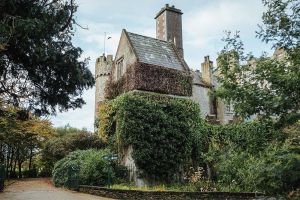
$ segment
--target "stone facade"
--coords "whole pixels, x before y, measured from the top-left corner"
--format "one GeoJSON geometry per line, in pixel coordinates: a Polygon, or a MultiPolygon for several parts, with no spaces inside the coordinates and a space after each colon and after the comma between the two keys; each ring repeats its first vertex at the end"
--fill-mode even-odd
{"type": "Polygon", "coordinates": [[[113,70],[112,77],[114,81],[118,80],[126,71],[129,66],[137,62],[137,58],[134,52],[134,50],[131,46],[129,39],[128,41],[128,36],[126,30],[123,29],[121,35],[119,42],[119,43],[115,58],[115,64],[113,68],[113,70]]]}

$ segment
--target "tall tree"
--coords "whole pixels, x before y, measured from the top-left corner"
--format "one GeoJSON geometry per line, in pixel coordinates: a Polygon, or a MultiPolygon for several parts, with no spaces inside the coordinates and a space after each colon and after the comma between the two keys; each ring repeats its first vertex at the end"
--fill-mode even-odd
{"type": "Polygon", "coordinates": [[[7,108],[3,111],[3,115],[0,115],[0,162],[6,164],[7,173],[12,176],[15,176],[16,168],[18,168],[19,177],[22,177],[22,168],[30,170],[32,169],[32,165],[34,158],[41,150],[46,142],[54,136],[54,130],[52,127],[50,122],[46,120],[43,120],[37,117],[24,115],[22,111],[14,107],[10,106],[2,106],[7,108]],[[25,161],[28,161],[28,166],[23,165],[25,161]]]}
{"type": "Polygon", "coordinates": [[[226,44],[223,50],[220,52],[218,60],[218,69],[220,86],[216,92],[217,96],[234,103],[235,110],[237,114],[243,117],[248,117],[257,114],[264,118],[276,117],[278,125],[283,126],[288,123],[292,123],[300,119],[300,83],[300,4],[299,0],[263,0],[262,2],[267,9],[262,18],[263,22],[258,28],[257,35],[263,42],[270,43],[277,53],[274,57],[269,57],[263,55],[259,58],[255,59],[249,54],[245,54],[242,41],[240,39],[239,33],[233,35],[229,32],[227,36],[224,40],[226,44]]]}
{"type": "Polygon", "coordinates": [[[82,52],[81,48],[73,46],[72,41],[72,37],[74,34],[74,28],[77,24],[75,20],[75,13],[78,7],[73,0],[0,0],[0,99],[6,103],[12,104],[19,107],[24,107],[38,115],[54,113],[58,107],[59,111],[80,107],[85,103],[81,96],[84,89],[91,88],[94,84],[94,80],[91,72],[87,67],[87,60],[79,61],[82,52]]]}

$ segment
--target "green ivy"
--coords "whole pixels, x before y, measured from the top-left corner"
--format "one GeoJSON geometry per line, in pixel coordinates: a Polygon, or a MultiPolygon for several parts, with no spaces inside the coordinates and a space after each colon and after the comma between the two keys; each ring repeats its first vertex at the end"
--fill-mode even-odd
{"type": "Polygon", "coordinates": [[[180,173],[184,165],[190,160],[192,151],[193,142],[193,138],[199,130],[200,112],[199,105],[195,103],[191,100],[186,98],[179,98],[147,92],[139,92],[138,91],[125,93],[112,101],[107,103],[100,111],[100,136],[110,138],[111,142],[121,155],[130,146],[134,147],[132,155],[139,169],[143,172],[143,176],[155,181],[171,181],[179,177],[180,173]]]}

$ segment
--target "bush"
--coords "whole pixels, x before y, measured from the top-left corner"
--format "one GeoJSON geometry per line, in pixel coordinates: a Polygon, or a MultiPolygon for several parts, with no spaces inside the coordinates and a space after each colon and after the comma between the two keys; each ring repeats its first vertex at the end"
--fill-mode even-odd
{"type": "Polygon", "coordinates": [[[299,187],[300,179],[300,160],[297,155],[289,151],[288,147],[286,145],[282,146],[273,143],[257,155],[252,155],[248,153],[239,151],[232,151],[222,155],[217,167],[219,174],[218,180],[224,185],[234,188],[239,191],[259,191],[273,194],[276,193],[282,193],[299,187]]]}
{"type": "Polygon", "coordinates": [[[55,165],[53,171],[53,180],[54,184],[56,187],[63,186],[68,188],[70,187],[69,183],[75,179],[79,180],[80,178],[79,176],[80,166],[84,156],[84,151],[76,151],[71,153],[64,158],[58,161],[55,165]]]}
{"type": "Polygon", "coordinates": [[[198,132],[195,140],[199,145],[194,145],[194,152],[197,152],[198,160],[203,161],[213,169],[214,179],[217,183],[217,189],[223,191],[242,191],[255,192],[257,191],[269,193],[283,193],[299,187],[300,160],[299,153],[299,147],[294,147],[295,139],[291,138],[280,130],[276,130],[271,122],[259,122],[255,121],[246,123],[223,125],[223,126],[208,125],[202,122],[201,127],[202,132],[198,132]]]}
{"type": "Polygon", "coordinates": [[[110,178],[114,180],[116,179],[115,174],[109,162],[103,158],[109,153],[106,151],[86,151],[81,163],[80,174],[79,172],[80,180],[81,184],[87,185],[91,185],[102,186],[106,184],[107,184],[108,179],[110,178]]]}
{"type": "Polygon", "coordinates": [[[74,182],[78,182],[78,184],[92,185],[99,186],[103,186],[107,184],[109,179],[114,183],[118,183],[118,177],[115,172],[113,167],[104,157],[110,153],[106,150],[78,150],[71,153],[64,158],[58,161],[55,165],[53,172],[53,179],[55,186],[62,186],[70,188],[74,182]]]}

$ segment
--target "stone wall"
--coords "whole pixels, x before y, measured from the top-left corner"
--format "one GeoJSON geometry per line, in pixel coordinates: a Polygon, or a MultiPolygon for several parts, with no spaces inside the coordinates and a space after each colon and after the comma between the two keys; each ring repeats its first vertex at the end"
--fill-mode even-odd
{"type": "Polygon", "coordinates": [[[121,77],[127,71],[127,67],[133,64],[137,61],[134,51],[131,46],[130,44],[125,30],[123,30],[121,34],[121,36],[115,58],[115,65],[113,66],[112,73],[112,79],[113,81],[117,81],[119,77],[118,77],[117,73],[118,74],[117,68],[118,62],[122,61],[123,67],[122,65],[122,70],[121,77]]]}
{"type": "Polygon", "coordinates": [[[153,200],[192,200],[202,199],[223,200],[238,200],[261,199],[267,199],[260,193],[241,193],[219,192],[182,192],[160,191],[150,191],[128,190],[112,189],[94,186],[87,186],[81,185],[79,191],[82,192],[100,196],[105,197],[118,199],[139,200],[143,199],[144,200],[150,199],[153,200]]]}
{"type": "Polygon", "coordinates": [[[200,85],[195,85],[194,83],[193,88],[192,95],[191,99],[198,103],[200,107],[201,113],[202,118],[204,118],[208,115],[211,114],[210,111],[210,103],[209,92],[210,88],[204,87],[200,85]]]}

